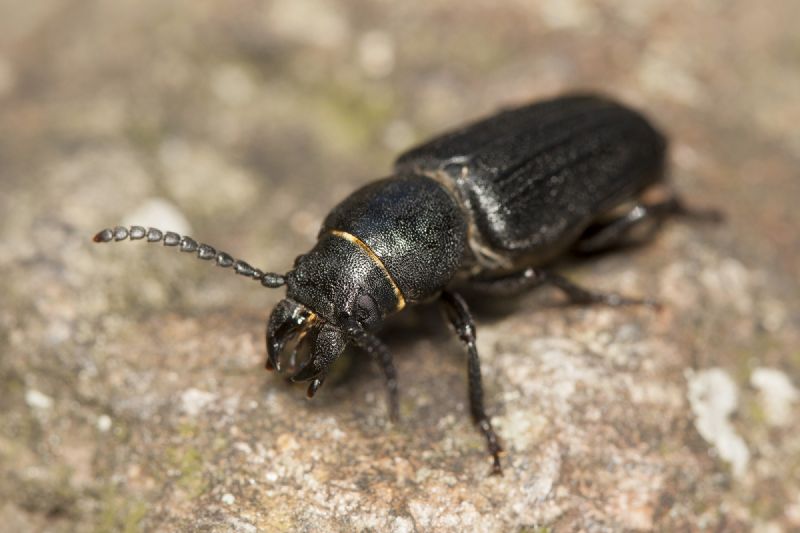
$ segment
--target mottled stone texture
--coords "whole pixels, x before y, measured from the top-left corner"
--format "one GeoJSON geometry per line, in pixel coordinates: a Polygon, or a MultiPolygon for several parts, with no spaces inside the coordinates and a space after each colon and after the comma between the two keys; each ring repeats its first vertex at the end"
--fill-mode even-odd
{"type": "Polygon", "coordinates": [[[708,2],[655,0],[527,2],[207,1],[115,0],[0,2],[0,526],[10,531],[196,530],[201,531],[428,531],[797,530],[800,526],[800,350],[800,209],[800,69],[800,3],[790,0],[708,2]],[[285,270],[313,241],[319,224],[331,206],[349,191],[388,172],[395,153],[432,133],[504,106],[574,88],[603,90],[648,111],[672,139],[672,174],[677,185],[695,204],[720,206],[728,215],[723,225],[670,224],[652,245],[565,268],[567,274],[585,284],[659,298],[665,310],[562,307],[558,295],[545,291],[506,302],[475,302],[489,409],[507,448],[504,477],[491,477],[483,441],[467,418],[464,356],[434,308],[404,314],[383,332],[397,358],[402,394],[402,423],[387,423],[381,375],[356,352],[314,401],[263,370],[265,317],[280,295],[173,251],[140,242],[95,246],[89,239],[98,228],[120,222],[164,223],[271,270],[285,270]]]}

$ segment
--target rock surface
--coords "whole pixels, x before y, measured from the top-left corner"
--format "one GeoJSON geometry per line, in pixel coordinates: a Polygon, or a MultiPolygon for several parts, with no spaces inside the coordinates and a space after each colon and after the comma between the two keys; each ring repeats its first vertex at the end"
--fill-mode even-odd
{"type": "Polygon", "coordinates": [[[39,0],[0,3],[0,405],[0,524],[12,530],[384,531],[795,530],[800,528],[800,440],[797,389],[800,385],[800,209],[800,99],[799,3],[788,0],[713,2],[669,1],[511,3],[258,1],[39,0]],[[571,266],[566,274],[588,285],[659,298],[665,310],[563,307],[557,295],[544,291],[501,303],[475,302],[489,409],[507,450],[503,477],[491,477],[483,442],[467,418],[464,354],[434,308],[407,313],[387,326],[385,336],[396,356],[402,390],[401,423],[387,423],[381,377],[358,353],[314,401],[262,369],[264,319],[282,293],[256,289],[235,276],[141,242],[98,247],[89,241],[95,230],[124,221],[170,225],[272,270],[288,269],[294,256],[310,247],[323,214],[350,190],[387,172],[396,152],[446,127],[511,104],[574,88],[603,90],[645,109],[672,137],[673,182],[696,204],[723,207],[728,217],[722,226],[670,223],[650,246],[571,266]]]}

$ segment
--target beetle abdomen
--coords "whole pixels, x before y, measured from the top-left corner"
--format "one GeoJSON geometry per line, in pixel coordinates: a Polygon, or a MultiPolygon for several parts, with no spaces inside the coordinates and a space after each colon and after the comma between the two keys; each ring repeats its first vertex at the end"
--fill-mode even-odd
{"type": "Polygon", "coordinates": [[[450,185],[464,205],[473,227],[470,238],[473,248],[482,247],[514,263],[521,257],[534,262],[545,261],[567,248],[596,217],[633,198],[644,189],[661,179],[666,143],[663,136],[635,111],[599,96],[568,96],[506,111],[441,136],[403,154],[396,162],[397,171],[423,173],[450,185]]]}
{"type": "Polygon", "coordinates": [[[371,183],[354,192],[334,208],[323,223],[322,233],[334,231],[344,232],[354,236],[364,243],[380,260],[397,285],[404,299],[412,302],[426,299],[438,293],[453,277],[460,267],[465,252],[467,225],[464,214],[456,202],[440,183],[426,177],[415,175],[405,175],[388,178],[371,183]]]}

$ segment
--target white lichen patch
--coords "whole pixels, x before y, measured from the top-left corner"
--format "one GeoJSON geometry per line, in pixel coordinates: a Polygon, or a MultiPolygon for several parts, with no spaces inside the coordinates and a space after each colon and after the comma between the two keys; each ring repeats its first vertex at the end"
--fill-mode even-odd
{"type": "Polygon", "coordinates": [[[524,408],[524,402],[517,402],[511,405],[507,404],[509,408],[503,416],[495,417],[494,421],[497,428],[504,436],[506,447],[515,450],[525,450],[529,449],[540,439],[542,434],[547,429],[547,420],[541,415],[524,408]]]}
{"type": "Polygon", "coordinates": [[[240,517],[235,517],[231,516],[226,518],[226,525],[230,527],[224,529],[231,531],[235,533],[256,533],[258,530],[258,528],[252,524],[246,521],[240,517]]]}
{"type": "Polygon", "coordinates": [[[217,399],[217,395],[194,388],[189,388],[182,393],[181,398],[181,410],[186,414],[193,417],[198,415],[211,403],[217,399]]]}
{"type": "Polygon", "coordinates": [[[542,19],[547,26],[554,29],[562,29],[585,28],[592,26],[596,21],[596,15],[591,4],[580,0],[564,0],[557,2],[542,2],[538,5],[540,14],[542,19]]]}
{"type": "Polygon", "coordinates": [[[79,150],[51,165],[45,170],[50,191],[59,201],[59,214],[66,220],[81,220],[94,226],[117,217],[122,210],[127,210],[149,194],[153,184],[153,178],[137,155],[123,145],[103,148],[87,148],[79,150]]]}
{"type": "Polygon", "coordinates": [[[625,380],[627,386],[630,394],[630,400],[635,404],[647,405],[652,404],[667,406],[674,409],[678,409],[683,405],[682,392],[678,386],[668,382],[664,382],[660,380],[644,380],[631,378],[625,380]]]}
{"type": "Polygon", "coordinates": [[[585,349],[579,344],[565,339],[553,338],[533,341],[532,353],[539,353],[539,366],[537,372],[546,377],[547,386],[543,388],[542,383],[536,383],[535,390],[526,391],[526,396],[533,397],[537,394],[543,397],[547,396],[554,400],[557,406],[566,411],[571,409],[570,400],[579,384],[588,385],[599,382],[598,371],[590,366],[585,358],[581,356],[585,349]]]}
{"type": "Polygon", "coordinates": [[[537,504],[543,502],[551,496],[561,473],[562,465],[563,461],[561,451],[556,443],[550,443],[543,449],[536,468],[536,474],[529,482],[524,484],[523,490],[525,494],[525,498],[529,504],[537,504]]]}
{"type": "Polygon", "coordinates": [[[367,32],[360,37],[357,44],[357,49],[359,65],[365,74],[372,78],[382,78],[388,76],[394,70],[395,62],[395,46],[390,34],[384,31],[378,30],[373,30],[367,32]]]}
{"type": "Polygon", "coordinates": [[[772,426],[786,426],[791,422],[794,404],[800,399],[800,394],[787,375],[781,371],[773,368],[759,367],[754,370],[751,376],[750,383],[759,390],[766,419],[772,426]]]}
{"type": "Polygon", "coordinates": [[[665,46],[660,46],[646,51],[643,55],[637,71],[637,76],[640,83],[646,90],[685,104],[693,105],[703,100],[705,96],[702,87],[687,64],[687,59],[675,56],[667,51],[665,46]]]}
{"type": "MultiPolygon", "coordinates": [[[[449,531],[466,531],[475,530],[476,526],[485,522],[475,507],[467,501],[462,501],[459,505],[455,505],[445,496],[438,496],[424,500],[412,500],[408,506],[415,523],[426,530],[449,531]],[[448,505],[440,505],[444,502],[448,505]]],[[[441,494],[442,491],[435,491],[441,494]]]]}
{"type": "Polygon", "coordinates": [[[718,264],[709,265],[701,272],[699,279],[709,292],[710,296],[719,304],[732,306],[738,312],[742,314],[749,314],[753,308],[752,290],[753,286],[753,277],[746,267],[739,261],[730,257],[721,259],[718,264]]]}
{"type": "Polygon", "coordinates": [[[702,437],[716,448],[719,457],[730,464],[734,476],[741,477],[745,474],[751,454],[743,438],[737,434],[729,419],[730,415],[736,410],[738,403],[738,388],[730,376],[722,368],[710,368],[698,371],[687,370],[686,375],[688,383],[688,399],[695,418],[695,427],[702,437]]]}
{"type": "Polygon", "coordinates": [[[49,396],[35,389],[28,389],[25,394],[25,400],[28,406],[35,409],[48,410],[52,408],[54,403],[53,399],[49,396]]]}
{"type": "Polygon", "coordinates": [[[104,415],[99,416],[96,422],[96,426],[99,431],[104,433],[109,431],[112,426],[112,420],[109,416],[104,414],[104,415]]]}
{"type": "Polygon", "coordinates": [[[415,530],[413,522],[410,518],[406,517],[396,517],[393,522],[391,531],[394,533],[411,533],[415,530]]]}
{"type": "Polygon", "coordinates": [[[127,226],[132,225],[141,225],[146,227],[150,226],[183,234],[191,233],[191,227],[185,215],[172,203],[162,198],[151,198],[142,203],[124,217],[123,224],[127,226]]]}
{"type": "Polygon", "coordinates": [[[161,143],[158,152],[158,158],[165,175],[165,184],[172,195],[182,205],[190,205],[196,210],[205,215],[211,216],[232,208],[242,209],[254,202],[257,195],[257,183],[253,177],[241,167],[231,162],[218,150],[204,144],[194,143],[181,138],[173,137],[161,143]],[[208,195],[206,190],[214,190],[216,194],[208,195]],[[224,187],[219,184],[224,176],[224,187]]]}
{"type": "Polygon", "coordinates": [[[271,3],[265,14],[265,19],[269,31],[281,38],[306,44],[324,49],[334,49],[341,48],[351,35],[348,21],[341,10],[333,4],[320,0],[279,0],[271,3]]]}

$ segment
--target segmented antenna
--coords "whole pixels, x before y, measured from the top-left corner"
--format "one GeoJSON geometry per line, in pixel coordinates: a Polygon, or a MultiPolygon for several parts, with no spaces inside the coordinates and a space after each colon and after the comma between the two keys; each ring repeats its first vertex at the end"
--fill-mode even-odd
{"type": "Polygon", "coordinates": [[[179,247],[180,251],[190,253],[196,252],[198,258],[207,261],[215,260],[216,265],[225,268],[233,267],[234,273],[259,281],[264,286],[270,288],[277,288],[286,284],[285,276],[277,273],[265,272],[253,267],[244,261],[236,259],[227,253],[220,251],[206,244],[200,243],[188,236],[182,236],[174,232],[139,226],[133,226],[129,228],[118,226],[100,231],[93,238],[94,242],[103,243],[128,239],[133,240],[146,239],[149,243],[163,242],[163,246],[179,247]]]}

